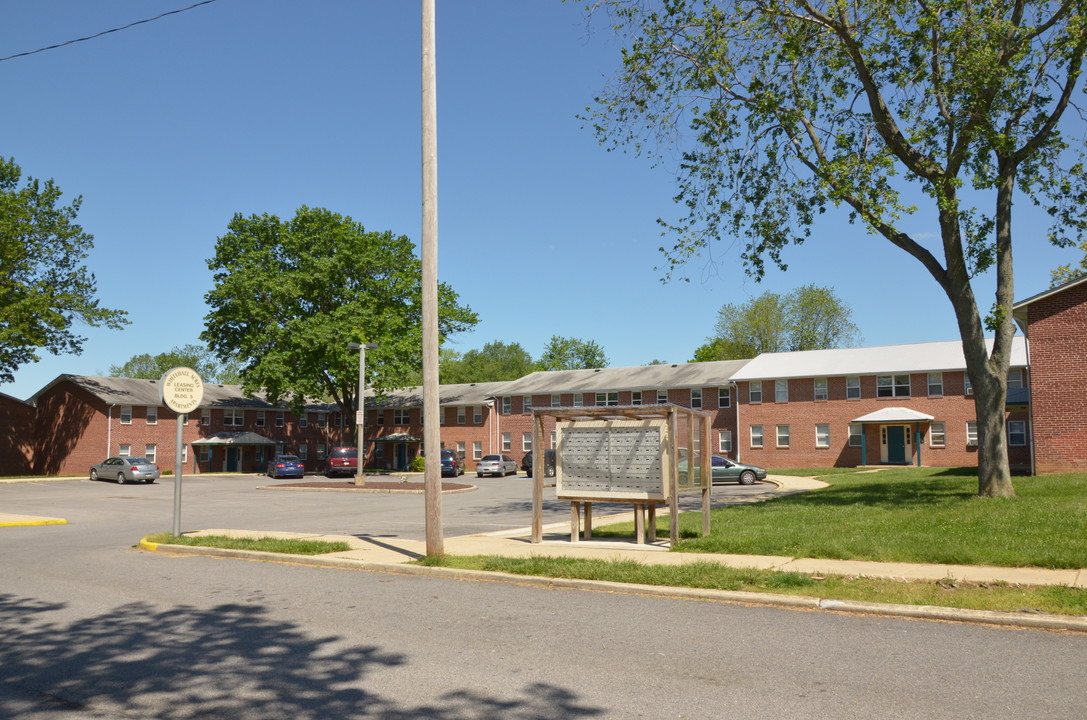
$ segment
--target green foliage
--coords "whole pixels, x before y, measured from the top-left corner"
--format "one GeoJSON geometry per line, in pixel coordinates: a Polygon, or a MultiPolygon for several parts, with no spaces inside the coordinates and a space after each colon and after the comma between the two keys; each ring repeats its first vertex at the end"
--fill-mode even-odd
{"type": "Polygon", "coordinates": [[[607,367],[609,362],[602,347],[595,341],[591,340],[587,341],[576,338],[569,338],[558,336],[553,336],[545,347],[537,365],[538,369],[548,371],[578,369],[591,369],[607,367]]]}
{"type": "Polygon", "coordinates": [[[266,537],[248,538],[209,535],[201,536],[176,536],[169,533],[158,533],[146,537],[147,541],[153,543],[230,549],[312,556],[347,551],[351,549],[347,542],[339,541],[321,541],[266,537]]]}
{"type": "Polygon", "coordinates": [[[151,379],[157,380],[174,367],[188,367],[196,371],[204,382],[222,384],[241,384],[240,363],[235,360],[221,361],[203,345],[188,344],[157,355],[143,354],[136,355],[120,366],[111,366],[109,372],[110,376],[117,377],[151,379]]]}
{"type": "Polygon", "coordinates": [[[417,456],[412,458],[411,465],[411,472],[425,472],[425,457],[417,456]]]}
{"type": "Polygon", "coordinates": [[[1051,271],[1051,287],[1056,287],[1087,274],[1087,238],[1077,245],[1077,249],[1084,253],[1084,256],[1077,265],[1069,264],[1063,265],[1051,271]]]}
{"type": "Polygon", "coordinates": [[[0,382],[11,382],[20,366],[40,360],[37,350],[41,349],[55,355],[66,353],[80,354],[85,339],[71,331],[75,323],[119,329],[128,323],[125,311],[103,309],[95,298],[96,280],[83,263],[93,246],[93,237],[75,222],[82,200],[77,196],[69,206],[58,206],[62,193],[51,179],[43,183],[29,176],[20,188],[21,168],[11,159],[0,158],[0,382]]]}
{"type": "Polygon", "coordinates": [[[695,351],[695,362],[715,360],[750,359],[762,353],[799,351],[854,346],[859,336],[859,330],[851,320],[852,310],[829,288],[807,285],[783,295],[769,291],[741,305],[726,304],[719,310],[715,336],[695,351]]]}
{"type": "MultiPolygon", "coordinates": [[[[378,344],[378,348],[366,352],[367,385],[379,390],[406,386],[418,377],[422,363],[421,300],[421,265],[410,239],[387,232],[368,232],[360,223],[327,210],[302,206],[288,222],[271,215],[233,216],[226,234],[217,240],[215,257],[208,261],[215,285],[206,296],[210,309],[201,338],[221,359],[248,358],[240,371],[246,391],[266,390],[269,400],[300,404],[303,397],[330,397],[347,414],[355,408],[359,373],[359,351],[347,348],[349,342],[378,344]]],[[[442,337],[472,327],[478,319],[471,310],[458,304],[456,292],[443,283],[439,288],[439,332],[442,337]]]]}
{"type": "Polygon", "coordinates": [[[529,374],[535,369],[531,355],[518,343],[506,343],[496,341],[485,344],[481,350],[468,350],[462,357],[451,352],[442,358],[439,375],[442,384],[474,383],[514,380],[529,374]]]}

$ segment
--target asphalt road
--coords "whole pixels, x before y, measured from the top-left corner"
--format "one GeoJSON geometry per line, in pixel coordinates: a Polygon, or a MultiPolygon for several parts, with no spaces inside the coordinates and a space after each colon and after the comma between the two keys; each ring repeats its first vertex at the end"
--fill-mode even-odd
{"type": "MultiPolygon", "coordinates": [[[[577,591],[144,552],[131,546],[144,534],[170,527],[172,485],[126,486],[86,482],[0,485],[0,507],[9,512],[67,516],[70,525],[0,528],[0,718],[35,720],[239,718],[297,720],[340,718],[535,720],[567,718],[890,718],[1081,719],[1087,700],[1087,636],[804,612],[613,593],[577,591]]],[[[185,528],[221,526],[343,533],[400,533],[399,522],[422,531],[422,497],[256,491],[260,478],[198,479],[185,485],[183,515],[185,528]]],[[[515,492],[523,480],[483,480],[479,492],[443,497],[447,534],[523,526],[528,501],[515,492]]]]}

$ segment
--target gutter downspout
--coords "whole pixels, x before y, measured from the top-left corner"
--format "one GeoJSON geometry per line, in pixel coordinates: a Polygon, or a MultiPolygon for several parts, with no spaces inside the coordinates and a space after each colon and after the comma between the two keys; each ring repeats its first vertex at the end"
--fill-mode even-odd
{"type": "Polygon", "coordinates": [[[111,403],[108,407],[107,430],[107,440],[106,457],[111,457],[112,439],[112,410],[116,405],[111,403]]]}
{"type": "Polygon", "coordinates": [[[730,389],[734,390],[733,395],[733,403],[735,410],[735,420],[736,434],[734,448],[735,462],[741,463],[740,454],[740,408],[738,383],[730,380],[729,385],[730,389]]]}

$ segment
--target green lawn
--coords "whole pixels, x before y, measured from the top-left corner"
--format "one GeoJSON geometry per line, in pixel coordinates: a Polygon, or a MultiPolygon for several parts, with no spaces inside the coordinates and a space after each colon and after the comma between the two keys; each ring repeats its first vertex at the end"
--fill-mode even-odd
{"type": "Polygon", "coordinates": [[[339,541],[334,542],[263,537],[259,538],[241,538],[211,535],[201,536],[176,536],[169,533],[159,533],[146,537],[147,541],[159,544],[165,544],[210,547],[311,556],[350,550],[348,543],[339,541]]]}

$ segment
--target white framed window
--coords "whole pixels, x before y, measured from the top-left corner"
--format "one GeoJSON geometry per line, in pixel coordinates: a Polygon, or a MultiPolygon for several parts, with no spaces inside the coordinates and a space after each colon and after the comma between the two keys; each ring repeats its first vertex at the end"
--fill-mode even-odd
{"type": "Polygon", "coordinates": [[[978,442],[977,421],[970,421],[966,423],[966,441],[967,446],[977,446],[978,442]]]}
{"type": "Polygon", "coordinates": [[[858,376],[846,377],[846,398],[850,400],[861,398],[861,392],[860,377],[858,376]]]}
{"type": "Polygon", "coordinates": [[[719,433],[719,452],[728,454],[732,452],[732,434],[731,430],[721,430],[719,433]]]}
{"type": "Polygon", "coordinates": [[[928,373],[927,386],[927,393],[929,397],[938,397],[943,396],[943,372],[934,372],[932,373],[928,373]]]}
{"type": "Polygon", "coordinates": [[[120,444],[119,447],[118,455],[122,457],[127,457],[131,456],[131,444],[120,444]]]}
{"type": "Polygon", "coordinates": [[[144,456],[152,463],[157,463],[157,445],[150,443],[145,445],[145,451],[144,456]]]}
{"type": "Polygon", "coordinates": [[[285,413],[282,411],[276,411],[275,426],[278,427],[284,427],[285,421],[285,413]]]}
{"type": "Polygon", "coordinates": [[[944,422],[931,422],[929,430],[929,447],[945,447],[946,443],[946,426],[944,422]]]}
{"type": "Polygon", "coordinates": [[[299,424],[298,422],[300,428],[308,428],[309,422],[309,414],[306,412],[302,412],[299,416],[299,424]]]}
{"type": "Polygon", "coordinates": [[[456,421],[458,425],[465,425],[466,423],[467,408],[462,406],[456,408],[456,421]]]}
{"type": "Polygon", "coordinates": [[[690,392],[690,407],[693,409],[701,409],[703,405],[703,391],[699,388],[693,388],[690,392]]]}
{"type": "Polygon", "coordinates": [[[789,400],[789,389],[787,380],[775,380],[775,402],[780,403],[787,403],[789,400]]]}
{"type": "Polygon", "coordinates": [[[158,407],[148,407],[146,410],[146,424],[151,425],[156,425],[158,421],[158,407]]]}
{"type": "Polygon", "coordinates": [[[319,428],[323,428],[327,427],[327,414],[323,412],[317,412],[317,425],[319,428]]]}
{"type": "Polygon", "coordinates": [[[244,422],[244,410],[232,408],[224,410],[223,419],[224,426],[242,426],[244,422]]]}
{"type": "Polygon", "coordinates": [[[121,424],[132,424],[132,406],[121,406],[119,419],[121,424]]]}
{"type": "Polygon", "coordinates": [[[618,406],[618,392],[598,392],[596,395],[596,406],[600,407],[609,406],[618,406]]]}
{"type": "Polygon", "coordinates": [[[859,423],[850,423],[848,427],[849,436],[848,441],[849,446],[854,447],[859,447],[863,445],[863,425],[859,423]]]}
{"type": "Polygon", "coordinates": [[[298,448],[298,457],[304,461],[308,459],[308,444],[301,444],[298,448]]]}
{"type": "Polygon", "coordinates": [[[891,375],[877,376],[877,397],[910,397],[910,377],[907,373],[902,375],[891,375]]]}
{"type": "Polygon", "coordinates": [[[533,411],[533,401],[531,396],[522,396],[522,414],[531,414],[533,411]]]}
{"type": "Polygon", "coordinates": [[[205,445],[201,445],[199,451],[199,461],[207,463],[211,461],[211,455],[212,453],[211,446],[205,445]]]}
{"type": "Polygon", "coordinates": [[[473,459],[478,461],[482,456],[482,441],[473,441],[473,459]]]}
{"type": "Polygon", "coordinates": [[[967,396],[972,396],[973,392],[972,385],[968,373],[964,371],[963,375],[964,385],[964,394],[967,396]]]}
{"type": "Polygon", "coordinates": [[[1022,368],[1010,368],[1007,377],[1007,386],[1009,389],[1014,388],[1020,388],[1024,387],[1023,376],[1023,372],[1022,368]]]}
{"type": "Polygon", "coordinates": [[[718,408],[728,408],[731,404],[731,391],[730,387],[727,386],[718,388],[718,408]]]}
{"type": "Polygon", "coordinates": [[[256,412],[255,419],[255,426],[260,427],[265,427],[266,415],[265,411],[261,410],[256,412]]]}
{"type": "Polygon", "coordinates": [[[750,446],[753,448],[763,448],[763,425],[752,425],[750,428],[750,446]]]}
{"type": "Polygon", "coordinates": [[[201,415],[200,424],[203,426],[209,426],[211,423],[211,410],[208,408],[201,408],[201,415]]]}
{"type": "Polygon", "coordinates": [[[393,410],[393,424],[399,426],[410,425],[410,410],[401,408],[393,410]]]}
{"type": "Polygon", "coordinates": [[[522,438],[522,449],[524,452],[528,452],[532,451],[532,433],[523,433],[522,438]]]}
{"type": "Polygon", "coordinates": [[[583,407],[583,395],[580,393],[576,393],[572,396],[573,402],[573,407],[583,407]]]}
{"type": "Polygon", "coordinates": [[[182,463],[184,464],[188,462],[188,445],[182,445],[182,463]]]}
{"type": "Polygon", "coordinates": [[[830,424],[816,424],[816,448],[830,448],[830,424]]]}
{"type": "Polygon", "coordinates": [[[828,400],[828,383],[827,378],[814,378],[814,390],[813,399],[816,401],[824,401],[828,400]]]}
{"type": "Polygon", "coordinates": [[[631,396],[631,404],[634,406],[642,406],[642,391],[632,391],[631,396]]]}
{"type": "Polygon", "coordinates": [[[483,406],[473,406],[473,423],[477,425],[482,424],[483,406]]]}
{"type": "Polygon", "coordinates": [[[1027,444],[1026,421],[1013,421],[1009,420],[1007,424],[1008,442],[1009,446],[1024,446],[1027,444]]]}
{"type": "Polygon", "coordinates": [[[762,381],[751,381],[749,384],[749,403],[754,404],[762,403],[762,381]]]}
{"type": "Polygon", "coordinates": [[[333,414],[333,422],[335,427],[343,427],[343,415],[340,411],[333,414]]]}
{"type": "Polygon", "coordinates": [[[561,394],[552,394],[550,397],[550,401],[551,407],[561,407],[561,394]]]}
{"type": "Polygon", "coordinates": [[[465,441],[459,441],[456,443],[457,457],[460,458],[465,458],[466,445],[465,441]]]}
{"type": "Polygon", "coordinates": [[[502,433],[502,448],[503,452],[510,452],[512,449],[512,438],[511,433],[502,433]]]}
{"type": "Polygon", "coordinates": [[[512,398],[508,396],[502,398],[502,414],[505,415],[511,414],[512,410],[512,398]]]}
{"type": "Polygon", "coordinates": [[[776,445],[780,448],[788,448],[790,445],[790,425],[776,425],[776,445]]]}
{"type": "Polygon", "coordinates": [[[668,403],[668,390],[658,390],[656,394],[657,394],[656,404],[664,405],[668,403]]]}
{"type": "Polygon", "coordinates": [[[320,460],[324,459],[326,455],[326,445],[322,444],[317,444],[317,459],[320,460]]]}
{"type": "Polygon", "coordinates": [[[550,434],[550,448],[553,449],[555,448],[557,439],[557,432],[553,430],[550,434]]]}

